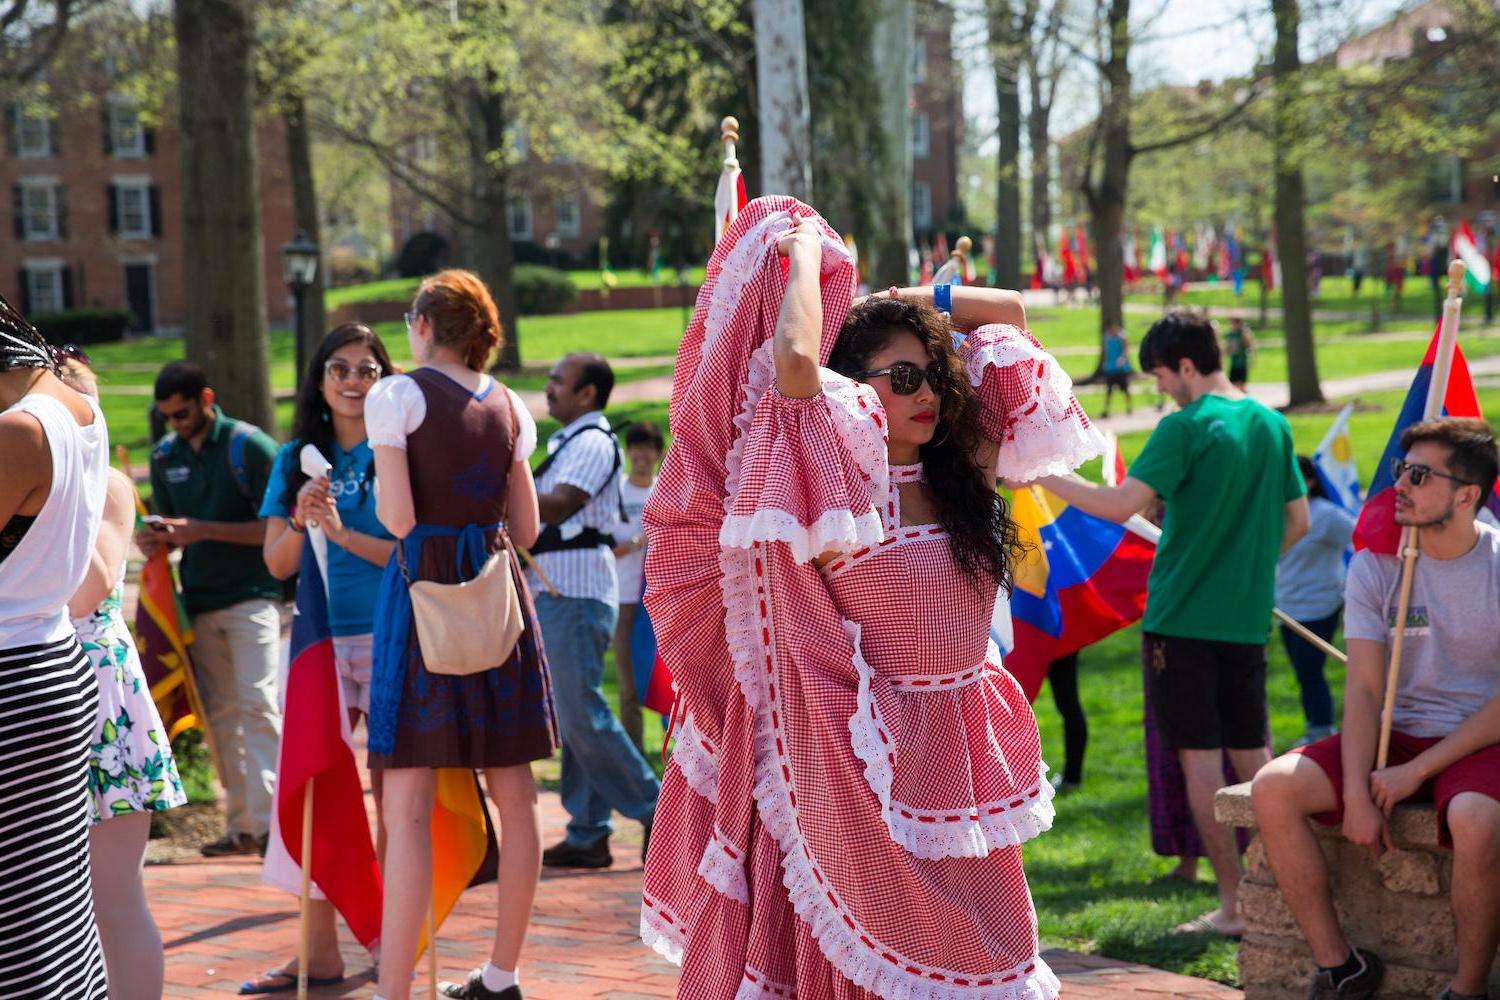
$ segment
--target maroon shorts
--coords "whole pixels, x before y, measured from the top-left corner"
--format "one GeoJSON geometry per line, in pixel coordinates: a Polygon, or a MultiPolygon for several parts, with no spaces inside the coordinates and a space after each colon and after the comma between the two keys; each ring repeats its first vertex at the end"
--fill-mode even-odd
{"type": "MultiPolygon", "coordinates": [[[[1455,796],[1464,792],[1477,792],[1500,802],[1500,744],[1493,744],[1460,759],[1421,786],[1411,801],[1429,800],[1436,804],[1439,840],[1443,846],[1451,848],[1452,842],[1446,819],[1448,805],[1455,796]]],[[[1293,749],[1289,753],[1305,755],[1319,765],[1333,785],[1337,806],[1333,811],[1316,814],[1311,818],[1325,825],[1339,825],[1343,815],[1343,781],[1341,755],[1341,734],[1335,734],[1303,747],[1293,749]]],[[[1423,738],[1392,730],[1388,761],[1391,766],[1407,763],[1438,742],[1439,738],[1423,738]]]]}

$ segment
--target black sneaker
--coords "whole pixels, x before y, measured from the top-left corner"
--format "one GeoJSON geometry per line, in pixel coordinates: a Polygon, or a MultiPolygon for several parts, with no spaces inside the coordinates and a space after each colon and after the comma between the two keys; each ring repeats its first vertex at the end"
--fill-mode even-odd
{"type": "Polygon", "coordinates": [[[1490,995],[1487,992],[1476,997],[1471,998],[1454,992],[1451,987],[1444,990],[1440,996],[1439,1000],[1489,1000],[1490,995]]]}
{"type": "Polygon", "coordinates": [[[481,970],[477,969],[471,972],[464,983],[440,982],[438,992],[441,996],[458,1000],[522,1000],[522,995],[517,984],[498,991],[491,990],[483,985],[481,970]]]}
{"type": "Polygon", "coordinates": [[[613,859],[609,849],[609,839],[606,835],[594,844],[585,846],[572,844],[564,841],[545,850],[542,857],[543,865],[549,867],[596,869],[608,868],[612,865],[613,859]]]}
{"type": "Polygon", "coordinates": [[[1375,996],[1383,978],[1384,964],[1380,958],[1372,952],[1357,948],[1352,953],[1361,960],[1362,969],[1335,986],[1331,972],[1320,969],[1315,975],[1309,989],[1308,1000],[1368,1000],[1375,996]]]}
{"type": "Polygon", "coordinates": [[[259,839],[254,834],[243,833],[239,834],[226,834],[217,840],[202,846],[200,851],[203,856],[212,858],[229,856],[263,854],[264,852],[259,839]]]}

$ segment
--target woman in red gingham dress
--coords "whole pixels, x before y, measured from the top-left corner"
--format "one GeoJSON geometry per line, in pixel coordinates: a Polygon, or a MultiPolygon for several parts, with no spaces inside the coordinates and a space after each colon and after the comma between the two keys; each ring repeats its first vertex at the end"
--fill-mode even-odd
{"type": "MultiPolygon", "coordinates": [[[[991,609],[1016,535],[993,488],[995,473],[1018,480],[1070,469],[1103,449],[1055,362],[1018,326],[990,325],[970,332],[956,352],[927,288],[850,305],[855,276],[846,249],[814,211],[789,198],[768,196],[748,205],[717,246],[677,361],[671,409],[674,443],[644,518],[649,537],[646,603],[679,689],[675,748],[658,805],[643,893],[642,936],[657,951],[683,966],[679,995],[697,1000],[750,1000],[757,997],[1051,1000],[1059,983],[1037,953],[1036,926],[1018,845],[1051,824],[1050,792],[1028,703],[987,642],[991,609]]],[[[1025,315],[1009,293],[963,290],[954,310],[957,325],[1025,315]]]]}

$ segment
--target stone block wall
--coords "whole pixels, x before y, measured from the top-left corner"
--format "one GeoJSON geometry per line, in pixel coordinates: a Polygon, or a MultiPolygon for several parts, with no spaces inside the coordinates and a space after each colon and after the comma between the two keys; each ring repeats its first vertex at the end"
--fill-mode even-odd
{"type": "MultiPolygon", "coordinates": [[[[1338,829],[1313,824],[1330,871],[1335,906],[1351,943],[1375,951],[1387,964],[1380,1000],[1435,1000],[1447,985],[1456,963],[1454,922],[1449,903],[1452,855],[1437,843],[1435,813],[1431,804],[1398,805],[1391,820],[1391,832],[1398,849],[1376,859],[1365,849],[1345,841],[1338,829]]],[[[1246,1000],[1302,1000],[1315,967],[1301,932],[1278,891],[1260,839],[1256,833],[1246,855],[1246,873],[1241,883],[1240,900],[1247,930],[1239,949],[1239,971],[1246,1000]]],[[[1219,822],[1253,829],[1255,825],[1248,782],[1221,790],[1215,803],[1219,822]]],[[[1488,985],[1492,995],[1500,996],[1500,965],[1498,961],[1488,985]]]]}

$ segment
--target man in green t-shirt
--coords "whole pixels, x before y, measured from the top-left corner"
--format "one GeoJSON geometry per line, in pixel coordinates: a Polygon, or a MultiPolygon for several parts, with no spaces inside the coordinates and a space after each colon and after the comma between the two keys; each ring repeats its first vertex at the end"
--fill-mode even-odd
{"type": "Polygon", "coordinates": [[[1213,820],[1213,798],[1226,781],[1221,756],[1226,749],[1237,775],[1247,779],[1269,760],[1266,744],[1265,654],[1278,556],[1307,532],[1308,510],[1288,424],[1281,415],[1237,391],[1222,371],[1221,350],[1213,324],[1200,312],[1175,309],[1153,325],[1139,347],[1140,366],[1182,409],[1163,418],[1121,484],[1104,488],[1073,478],[1045,478],[1040,484],[1087,513],[1121,523],[1160,499],[1166,503],[1162,535],[1151,571],[1143,626],[1152,705],[1164,746],[1177,752],[1184,773],[1192,816],[1219,883],[1220,908],[1179,928],[1237,934],[1245,928],[1236,908],[1241,865],[1233,831],[1213,820]]]}
{"type": "Polygon", "coordinates": [[[191,656],[217,751],[226,800],[226,834],[202,849],[206,856],[263,852],[269,826],[281,725],[278,690],[282,587],[265,566],[262,550],[265,524],[259,517],[260,502],[276,451],[276,443],[257,427],[222,415],[202,368],[189,362],[172,362],[161,369],[154,386],[156,405],[172,429],[154,448],[149,461],[154,507],[159,516],[136,535],[147,556],[161,546],[182,548],[180,571],[184,607],[191,617],[194,634],[191,656]]]}

